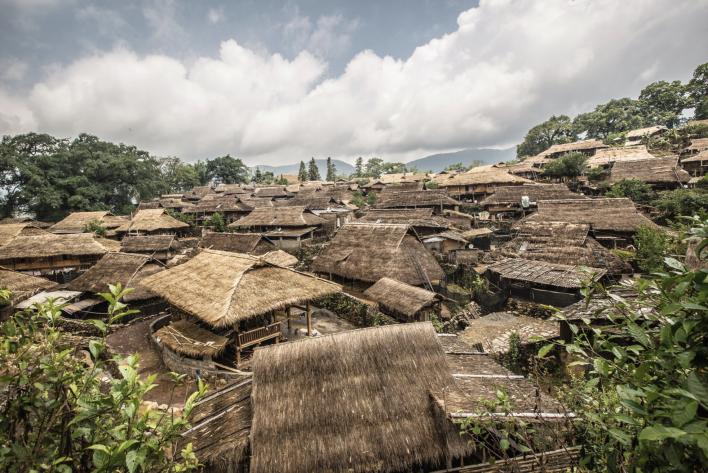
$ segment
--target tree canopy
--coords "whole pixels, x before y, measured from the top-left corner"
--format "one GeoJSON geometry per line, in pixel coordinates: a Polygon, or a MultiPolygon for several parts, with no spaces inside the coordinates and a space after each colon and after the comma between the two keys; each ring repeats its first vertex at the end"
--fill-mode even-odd
{"type": "Polygon", "coordinates": [[[531,128],[524,139],[522,143],[517,146],[517,157],[523,157],[536,155],[555,144],[561,144],[571,142],[577,139],[571,119],[565,115],[558,116],[553,116],[544,122],[531,128]]]}

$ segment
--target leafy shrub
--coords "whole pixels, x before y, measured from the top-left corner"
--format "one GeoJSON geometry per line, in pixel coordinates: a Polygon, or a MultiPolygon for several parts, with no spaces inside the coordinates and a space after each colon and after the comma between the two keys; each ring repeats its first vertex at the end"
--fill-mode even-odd
{"type": "Polygon", "coordinates": [[[648,273],[658,271],[663,268],[663,259],[668,247],[668,241],[666,235],[660,230],[646,226],[640,226],[634,237],[634,241],[636,249],[635,259],[636,263],[640,270],[648,273]]]}
{"type": "Polygon", "coordinates": [[[635,179],[624,179],[612,185],[609,190],[605,194],[606,197],[625,197],[630,199],[634,202],[640,204],[649,204],[654,196],[654,193],[650,185],[642,181],[635,179]]]}
{"type": "Polygon", "coordinates": [[[215,232],[225,232],[227,228],[226,221],[221,213],[217,212],[210,217],[204,220],[204,225],[211,228],[215,232]]]}
{"type": "Polygon", "coordinates": [[[92,220],[86,224],[84,228],[84,233],[93,233],[98,236],[105,237],[107,232],[106,228],[102,225],[100,221],[96,220],[92,220]]]}
{"type": "Polygon", "coordinates": [[[571,152],[553,160],[544,166],[543,173],[546,176],[558,178],[576,178],[581,175],[582,175],[586,167],[586,162],[588,157],[581,153],[577,152],[571,152]]]}
{"type": "Polygon", "coordinates": [[[696,215],[702,217],[708,216],[708,192],[701,189],[675,189],[675,190],[660,192],[658,198],[654,201],[654,205],[662,212],[664,220],[673,220],[680,216],[685,216],[696,215]]]}

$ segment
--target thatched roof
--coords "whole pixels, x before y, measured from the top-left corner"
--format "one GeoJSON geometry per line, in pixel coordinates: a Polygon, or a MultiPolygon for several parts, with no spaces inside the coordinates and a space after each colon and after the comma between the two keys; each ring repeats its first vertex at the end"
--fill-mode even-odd
{"type": "Polygon", "coordinates": [[[252,209],[259,208],[266,208],[275,206],[271,198],[257,198],[242,196],[240,196],[239,199],[243,204],[252,209]]]}
{"type": "Polygon", "coordinates": [[[169,215],[162,209],[148,209],[140,210],[135,213],[130,221],[121,226],[115,230],[119,232],[151,232],[186,229],[190,226],[186,223],[180,221],[169,215]]]}
{"type": "Polygon", "coordinates": [[[306,193],[302,195],[298,194],[295,198],[280,201],[276,203],[277,206],[294,207],[303,207],[309,210],[318,210],[325,209],[337,206],[338,200],[333,195],[320,195],[325,193],[314,192],[310,193],[306,193]]]}
{"type": "Polygon", "coordinates": [[[588,224],[576,224],[565,222],[536,222],[524,221],[517,224],[518,235],[512,240],[503,244],[496,249],[495,253],[504,257],[517,257],[560,264],[573,265],[580,265],[605,269],[609,273],[614,274],[631,273],[631,267],[619,257],[601,245],[588,234],[590,228],[588,224]]]}
{"type": "Polygon", "coordinates": [[[559,333],[559,323],[555,321],[545,320],[534,317],[518,316],[503,312],[489,314],[477,319],[470,320],[468,327],[458,336],[472,345],[480,344],[487,353],[507,353],[510,348],[510,338],[513,333],[519,334],[520,344],[527,344],[558,337],[559,333]]]}
{"type": "Polygon", "coordinates": [[[188,207],[184,208],[183,213],[201,213],[234,212],[248,212],[252,208],[242,203],[237,196],[233,195],[215,194],[208,194],[196,203],[188,207]]]}
{"type": "Polygon", "coordinates": [[[486,206],[508,204],[516,204],[520,206],[522,197],[527,195],[531,202],[537,202],[541,200],[568,199],[585,199],[586,197],[575,193],[569,190],[565,184],[537,184],[533,185],[509,186],[500,186],[495,188],[495,193],[482,200],[481,205],[486,206]]]}
{"type": "Polygon", "coordinates": [[[225,184],[221,183],[215,188],[215,192],[219,193],[230,194],[241,194],[252,193],[254,187],[250,186],[245,186],[241,184],[225,184]]]}
{"type": "Polygon", "coordinates": [[[500,166],[503,169],[513,174],[518,174],[539,173],[541,172],[544,165],[552,161],[553,159],[540,155],[525,158],[519,163],[500,166]]]}
{"type": "Polygon", "coordinates": [[[446,206],[451,207],[459,205],[459,202],[449,197],[446,190],[442,189],[434,190],[392,191],[385,191],[380,194],[374,207],[382,209],[404,207],[442,207],[446,206]]]}
{"type": "Polygon", "coordinates": [[[251,434],[252,452],[250,470],[254,473],[272,472],[289,473],[315,471],[378,472],[411,471],[421,464],[444,467],[447,458],[456,458],[468,452],[470,447],[432,403],[432,395],[442,396],[443,390],[456,382],[447,371],[443,353],[430,323],[415,323],[363,329],[257,349],[253,357],[252,426],[251,434]]]}
{"type": "Polygon", "coordinates": [[[184,197],[191,200],[198,200],[209,194],[213,192],[211,186],[198,186],[184,193],[184,197]]]}
{"type": "Polygon", "coordinates": [[[83,233],[88,224],[95,221],[101,223],[105,217],[109,215],[109,211],[89,211],[85,212],[74,212],[70,214],[62,220],[50,227],[50,231],[54,233],[83,233]]]}
{"type": "Polygon", "coordinates": [[[19,236],[0,248],[0,260],[11,260],[21,258],[36,259],[49,257],[72,256],[93,256],[102,255],[112,250],[106,248],[100,239],[94,238],[93,234],[86,233],[72,234],[60,234],[48,233],[43,235],[19,236]]]}
{"type": "Polygon", "coordinates": [[[368,298],[375,301],[388,310],[397,312],[412,318],[421,310],[439,300],[440,296],[433,292],[403,283],[394,279],[388,278],[382,278],[364,292],[364,295],[368,298]]]}
{"type": "Polygon", "coordinates": [[[230,228],[265,227],[288,227],[319,226],[325,224],[325,220],[315,215],[301,206],[294,206],[292,207],[283,207],[255,208],[251,213],[229,225],[230,228]]]}
{"type": "Polygon", "coordinates": [[[690,174],[678,166],[678,156],[667,156],[663,157],[655,157],[645,160],[619,161],[615,162],[611,170],[610,174],[609,183],[615,183],[627,179],[634,179],[653,184],[666,183],[687,183],[690,179],[690,174]]]}
{"type": "Polygon", "coordinates": [[[498,275],[504,279],[570,289],[578,289],[582,287],[584,281],[592,279],[593,281],[598,279],[606,273],[605,269],[595,268],[586,268],[579,266],[556,264],[520,258],[508,258],[488,266],[487,270],[498,275]]]}
{"type": "Polygon", "coordinates": [[[613,163],[623,161],[640,161],[652,159],[656,159],[656,157],[650,153],[648,151],[645,145],[640,145],[638,146],[614,147],[598,150],[596,154],[589,158],[586,162],[587,166],[592,168],[597,167],[607,166],[613,163]]]}
{"type": "Polygon", "coordinates": [[[201,327],[196,324],[186,320],[178,320],[160,328],[156,331],[154,335],[161,343],[165,345],[173,351],[188,356],[198,358],[206,356],[214,357],[220,354],[225,348],[229,341],[228,338],[218,335],[201,327]]]}
{"type": "Polygon", "coordinates": [[[285,186],[270,186],[268,187],[258,187],[255,189],[254,196],[258,198],[262,198],[265,197],[269,198],[278,197],[286,197],[291,194],[286,190],[285,186]]]}
{"type": "Polygon", "coordinates": [[[697,154],[683,158],[681,159],[681,163],[691,162],[695,162],[708,161],[708,149],[702,151],[697,154]]]}
{"type": "Polygon", "coordinates": [[[640,139],[644,137],[651,136],[661,132],[668,129],[667,127],[660,125],[636,129],[628,131],[625,135],[628,140],[636,140],[640,139]]]}
{"type": "Polygon", "coordinates": [[[473,168],[467,172],[449,175],[440,175],[436,181],[440,187],[461,186],[488,185],[501,184],[519,184],[532,183],[534,182],[524,178],[510,173],[504,169],[490,165],[488,166],[481,166],[473,168]]]}
{"type": "Polygon", "coordinates": [[[570,143],[553,145],[549,148],[541,153],[539,153],[543,156],[558,155],[578,151],[595,150],[609,147],[600,140],[594,139],[588,139],[586,140],[582,140],[570,143]]]}
{"type": "Polygon", "coordinates": [[[109,284],[121,283],[123,287],[134,288],[132,292],[125,297],[126,301],[146,300],[157,296],[141,285],[140,281],[146,276],[163,270],[162,266],[155,264],[149,256],[143,255],[123,253],[107,253],[97,263],[66,285],[69,290],[93,293],[106,292],[109,284]]]}
{"type": "Polygon", "coordinates": [[[205,249],[187,262],[145,278],[141,283],[179,309],[215,327],[227,327],[252,317],[340,291],[341,287],[334,283],[288,269],[271,265],[259,258],[242,254],[205,249]]]}
{"type": "Polygon", "coordinates": [[[40,228],[36,227],[30,223],[9,223],[0,225],[0,246],[3,246],[18,236],[37,235],[46,234],[47,232],[40,228]]]}
{"type": "Polygon", "coordinates": [[[433,208],[423,208],[413,209],[369,209],[366,214],[359,218],[356,222],[369,223],[404,224],[416,227],[420,227],[433,228],[441,230],[448,229],[451,225],[449,221],[442,217],[433,215],[433,208]]]}
{"type": "Polygon", "coordinates": [[[44,229],[51,227],[53,225],[50,223],[35,220],[29,217],[7,217],[0,220],[0,225],[11,224],[17,224],[22,223],[30,225],[37,228],[44,229]]]}
{"type": "Polygon", "coordinates": [[[263,254],[269,251],[276,249],[276,246],[259,233],[223,233],[211,232],[204,235],[200,243],[200,247],[223,251],[227,251],[237,253],[244,253],[258,255],[263,254]]]}
{"type": "Polygon", "coordinates": [[[286,267],[293,267],[297,264],[299,260],[294,256],[282,250],[277,249],[268,252],[262,255],[262,259],[266,262],[273,265],[277,266],[286,267]]]}
{"type": "Polygon", "coordinates": [[[409,172],[405,173],[396,173],[382,174],[378,180],[385,184],[390,184],[412,182],[417,182],[426,180],[429,177],[427,173],[419,172],[409,172]]]}
{"type": "Polygon", "coordinates": [[[704,150],[708,150],[708,138],[699,138],[691,140],[690,145],[683,149],[681,153],[692,153],[699,152],[704,150]]]}
{"type": "Polygon", "coordinates": [[[334,274],[341,277],[369,282],[375,282],[386,276],[416,286],[427,283],[417,269],[418,264],[431,282],[443,279],[444,274],[436,259],[415,236],[409,234],[410,227],[406,225],[357,223],[349,223],[340,228],[327,247],[313,260],[312,267],[314,271],[325,274],[334,274]]]}
{"type": "Polygon", "coordinates": [[[641,226],[658,227],[651,220],[639,212],[632,201],[626,198],[601,198],[597,199],[555,200],[538,201],[538,211],[524,220],[528,221],[541,222],[558,221],[589,224],[593,231],[628,232],[634,232],[641,226]]]}
{"type": "Polygon", "coordinates": [[[449,230],[444,232],[428,236],[424,238],[426,240],[430,238],[437,238],[445,240],[449,240],[454,241],[465,244],[469,242],[465,235],[466,232],[458,232],[453,230],[449,230]]]}
{"type": "Polygon", "coordinates": [[[126,253],[139,252],[137,253],[159,252],[163,252],[175,249],[176,245],[176,241],[174,235],[126,235],[121,241],[121,251],[126,253]]]}
{"type": "Polygon", "coordinates": [[[57,283],[41,278],[10,270],[0,267],[0,288],[7,289],[12,292],[11,304],[15,304],[41,291],[52,289],[58,285],[57,283]]]}

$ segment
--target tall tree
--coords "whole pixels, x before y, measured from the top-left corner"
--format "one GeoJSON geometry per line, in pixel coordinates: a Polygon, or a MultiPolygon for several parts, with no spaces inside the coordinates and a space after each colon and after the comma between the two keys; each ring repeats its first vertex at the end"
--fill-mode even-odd
{"type": "Polygon", "coordinates": [[[208,184],[210,180],[209,175],[207,164],[206,162],[199,160],[192,165],[198,177],[199,183],[200,186],[204,186],[208,184]]]}
{"type": "Polygon", "coordinates": [[[314,158],[315,157],[312,157],[309,163],[308,168],[308,176],[309,180],[313,181],[317,181],[321,180],[321,178],[317,164],[314,158]]]}
{"type": "Polygon", "coordinates": [[[382,173],[382,168],[384,163],[382,159],[378,158],[371,158],[366,162],[365,169],[365,176],[375,178],[379,179],[382,173]]]}
{"type": "Polygon", "coordinates": [[[160,166],[162,175],[169,192],[183,192],[196,186],[202,185],[195,165],[185,164],[176,157],[160,158],[160,166]]]}
{"type": "Polygon", "coordinates": [[[585,169],[588,157],[581,153],[577,152],[571,152],[573,153],[568,153],[548,163],[543,169],[543,174],[551,177],[560,178],[570,178],[574,180],[582,174],[585,169]]]}
{"type": "Polygon", "coordinates": [[[381,165],[381,172],[385,174],[404,173],[408,171],[407,167],[406,167],[405,163],[397,162],[390,163],[386,162],[381,165]]]}
{"type": "Polygon", "coordinates": [[[309,177],[307,169],[305,164],[304,161],[300,161],[300,163],[298,175],[298,179],[300,182],[304,182],[308,181],[308,177],[309,177]]]}
{"type": "Polygon", "coordinates": [[[573,122],[576,134],[579,135],[585,133],[587,138],[593,138],[604,139],[608,138],[611,134],[624,132],[644,126],[648,124],[644,118],[642,111],[640,101],[628,98],[612,99],[605,104],[597,106],[594,111],[578,115],[573,122]]]}
{"type": "Polygon", "coordinates": [[[328,157],[326,166],[327,168],[327,173],[326,180],[331,182],[335,182],[336,180],[336,168],[332,161],[331,157],[328,157]]]}
{"type": "Polygon", "coordinates": [[[695,70],[692,78],[686,86],[690,102],[689,105],[695,108],[695,119],[708,119],[708,63],[705,63],[698,66],[695,70]]]}
{"type": "Polygon", "coordinates": [[[210,179],[211,180],[226,184],[248,183],[249,179],[249,172],[247,167],[239,158],[234,158],[228,155],[220,157],[207,161],[207,172],[210,179]]]}
{"type": "Polygon", "coordinates": [[[687,88],[679,81],[668,82],[666,81],[659,81],[648,85],[641,92],[639,97],[640,109],[646,123],[653,125],[662,125],[673,128],[679,124],[682,112],[686,108],[690,105],[690,101],[687,95],[687,88]]]}
{"type": "Polygon", "coordinates": [[[363,159],[361,156],[356,159],[354,176],[358,178],[364,177],[363,176],[363,159]]]}
{"type": "Polygon", "coordinates": [[[256,167],[256,170],[253,177],[254,182],[258,184],[262,183],[263,179],[262,173],[258,167],[256,167]]]}
{"type": "Polygon", "coordinates": [[[560,144],[575,141],[577,137],[573,129],[572,122],[568,116],[562,115],[556,116],[554,115],[544,122],[531,128],[525,137],[523,142],[517,146],[517,157],[521,158],[536,155],[555,144],[560,144]]]}

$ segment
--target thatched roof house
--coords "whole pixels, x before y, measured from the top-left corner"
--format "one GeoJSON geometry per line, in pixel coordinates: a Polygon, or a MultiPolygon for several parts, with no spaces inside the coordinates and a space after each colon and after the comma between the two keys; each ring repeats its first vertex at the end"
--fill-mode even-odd
{"type": "Polygon", "coordinates": [[[66,290],[79,291],[93,294],[107,291],[109,284],[119,283],[125,288],[130,288],[134,290],[123,298],[125,302],[141,301],[157,297],[155,294],[141,285],[141,280],[148,275],[157,273],[163,270],[164,266],[157,264],[151,257],[144,255],[114,252],[106,254],[92,267],[66,285],[66,290]]]}
{"type": "Polygon", "coordinates": [[[655,157],[645,160],[621,161],[615,162],[610,172],[609,183],[616,183],[628,179],[639,180],[655,186],[659,186],[665,188],[676,187],[688,182],[690,179],[690,174],[679,166],[677,156],[666,156],[664,157],[655,157]]]}
{"type": "Polygon", "coordinates": [[[8,243],[15,238],[19,236],[37,235],[46,234],[47,232],[40,228],[36,227],[30,223],[9,223],[0,225],[0,247],[8,243]]]}
{"type": "Polygon", "coordinates": [[[403,173],[394,173],[382,174],[379,179],[382,183],[387,184],[392,184],[410,182],[418,182],[427,180],[430,176],[426,173],[420,172],[405,172],[403,173]]]}
{"type": "Polygon", "coordinates": [[[390,278],[382,278],[364,292],[365,297],[378,303],[380,307],[390,314],[401,315],[407,321],[418,321],[429,320],[432,314],[439,314],[440,310],[439,304],[441,297],[434,292],[407,284],[390,278]]]}
{"type": "Polygon", "coordinates": [[[689,155],[696,154],[702,151],[708,150],[708,138],[698,138],[696,139],[692,139],[689,145],[681,151],[681,155],[689,155]]]}
{"type": "Polygon", "coordinates": [[[216,357],[221,354],[229,343],[229,338],[214,333],[188,320],[176,320],[159,328],[153,335],[159,342],[175,352],[195,358],[216,357]]]}
{"type": "Polygon", "coordinates": [[[263,259],[243,254],[205,249],[188,261],[172,268],[149,276],[142,280],[143,285],[163,298],[171,305],[213,327],[231,327],[250,318],[340,291],[340,285],[305,274],[266,263],[263,259]]]}
{"type": "Polygon", "coordinates": [[[668,127],[661,125],[654,126],[630,130],[625,135],[628,143],[626,144],[630,145],[633,143],[640,142],[644,138],[658,135],[666,131],[668,127]]]}
{"type": "Polygon", "coordinates": [[[573,223],[589,224],[594,237],[599,240],[604,240],[612,235],[625,236],[633,234],[641,226],[658,227],[652,221],[637,210],[633,202],[626,198],[601,198],[595,199],[558,200],[540,201],[538,205],[538,211],[525,219],[525,221],[542,222],[554,222],[559,221],[573,223]]]}
{"type": "Polygon", "coordinates": [[[183,194],[183,198],[187,200],[193,201],[197,201],[209,194],[214,192],[211,186],[197,186],[183,194]]]}
{"type": "Polygon", "coordinates": [[[427,234],[441,232],[451,227],[451,223],[445,218],[433,214],[433,208],[423,208],[413,209],[370,209],[355,222],[368,223],[403,224],[408,225],[414,228],[417,233],[422,234],[427,234]]]}
{"type": "Polygon", "coordinates": [[[338,276],[346,279],[373,283],[384,277],[389,277],[415,286],[442,281],[444,272],[434,257],[411,231],[409,225],[357,223],[350,223],[341,227],[328,246],[313,261],[312,268],[315,272],[338,276]]]}
{"type": "Polygon", "coordinates": [[[447,175],[438,175],[435,180],[440,188],[447,189],[449,195],[457,197],[470,197],[474,199],[480,199],[485,197],[486,195],[494,193],[496,187],[506,185],[519,185],[533,183],[530,180],[510,173],[502,168],[491,165],[475,167],[466,172],[447,175]]]}
{"type": "Polygon", "coordinates": [[[127,253],[136,253],[149,255],[155,259],[165,261],[171,258],[178,249],[179,245],[174,235],[127,235],[121,241],[121,246],[120,251],[127,253]]]}
{"type": "Polygon", "coordinates": [[[266,262],[273,265],[278,266],[284,267],[291,268],[297,265],[299,261],[296,257],[282,250],[277,249],[267,252],[260,257],[266,262]]]}
{"type": "Polygon", "coordinates": [[[252,209],[252,207],[241,202],[239,198],[235,195],[217,194],[208,194],[191,206],[182,210],[182,213],[195,214],[197,223],[203,223],[204,219],[209,217],[215,213],[220,213],[227,222],[232,222],[243,216],[248,214],[252,209]]]}
{"type": "Polygon", "coordinates": [[[229,225],[230,228],[249,228],[272,229],[282,227],[316,227],[325,224],[325,220],[315,215],[304,207],[300,206],[293,206],[290,207],[255,208],[251,213],[244,217],[229,225]]]}
{"type": "Polygon", "coordinates": [[[445,189],[404,191],[390,190],[388,188],[379,194],[375,207],[379,209],[402,208],[417,208],[428,207],[436,210],[440,212],[445,209],[449,209],[456,210],[459,205],[459,202],[449,197],[445,189]]]}
{"type": "Polygon", "coordinates": [[[468,327],[458,336],[469,344],[481,346],[486,353],[499,354],[506,353],[511,349],[510,340],[513,333],[517,333],[521,345],[535,344],[543,340],[558,338],[560,334],[559,323],[556,321],[539,319],[535,317],[519,316],[504,312],[499,312],[486,315],[470,321],[468,327]]]}
{"type": "Polygon", "coordinates": [[[268,198],[272,199],[277,198],[285,198],[292,197],[292,194],[287,191],[285,186],[270,186],[266,187],[256,187],[253,195],[258,198],[268,198]]]}
{"type": "Polygon", "coordinates": [[[9,304],[14,305],[30,297],[39,292],[55,288],[58,283],[46,279],[25,274],[0,267],[0,288],[7,289],[13,293],[9,304]]]}
{"type": "Polygon", "coordinates": [[[86,233],[76,234],[60,234],[48,233],[43,235],[20,236],[15,238],[0,248],[0,264],[10,269],[24,271],[43,271],[60,270],[69,268],[86,269],[100,259],[106,252],[118,250],[110,245],[116,242],[94,238],[93,234],[86,233]]]}
{"type": "Polygon", "coordinates": [[[681,159],[680,164],[691,176],[697,177],[704,176],[708,171],[708,149],[695,154],[681,159]]]}
{"type": "Polygon", "coordinates": [[[255,352],[252,366],[253,372],[251,447],[250,471],[254,473],[278,471],[282,473],[318,471],[411,471],[423,465],[444,467],[448,460],[464,456],[472,449],[433,402],[433,395],[442,398],[444,390],[456,382],[443,368],[446,360],[431,325],[424,323],[396,325],[364,329],[268,347],[255,352]],[[305,408],[309,402],[313,409],[305,408]]]}
{"type": "Polygon", "coordinates": [[[60,221],[50,227],[49,232],[60,234],[81,233],[85,232],[87,225],[93,222],[97,222],[108,230],[115,229],[123,223],[120,217],[114,217],[107,211],[87,211],[85,212],[73,212],[60,221]]]}
{"type": "Polygon", "coordinates": [[[551,147],[539,154],[543,157],[556,158],[571,152],[581,152],[591,157],[598,150],[608,148],[601,140],[593,139],[588,139],[586,140],[582,140],[570,143],[552,145],[551,147]]]}
{"type": "Polygon", "coordinates": [[[542,168],[548,163],[553,160],[542,155],[538,155],[525,158],[520,162],[515,164],[504,165],[504,166],[499,165],[497,166],[515,175],[521,176],[530,179],[535,179],[538,175],[542,173],[542,168]]]}
{"type": "Polygon", "coordinates": [[[536,207],[538,201],[545,200],[570,199],[586,199],[587,197],[570,191],[565,184],[536,184],[532,185],[512,186],[501,186],[496,188],[494,193],[486,198],[480,203],[486,210],[495,213],[517,211],[524,209],[522,201],[525,196],[528,200],[528,204],[527,208],[536,207]]]}
{"type": "Polygon", "coordinates": [[[589,235],[590,226],[586,224],[580,224],[564,222],[542,222],[522,221],[516,227],[518,232],[516,237],[510,241],[503,244],[496,249],[495,253],[503,257],[510,258],[516,257],[567,265],[580,265],[605,269],[610,274],[624,274],[632,272],[631,266],[619,257],[601,245],[589,235]]]}
{"type": "Polygon", "coordinates": [[[189,228],[188,224],[178,220],[166,213],[165,209],[150,209],[140,210],[135,213],[129,222],[127,222],[116,229],[117,233],[142,234],[176,234],[189,228]]]}
{"type": "Polygon", "coordinates": [[[614,147],[598,150],[596,154],[591,157],[586,161],[586,165],[592,168],[600,167],[607,168],[616,162],[635,161],[643,161],[657,158],[649,152],[644,144],[639,146],[614,147]]]}
{"type": "Polygon", "coordinates": [[[262,255],[278,248],[260,233],[225,233],[211,232],[204,235],[200,242],[200,247],[210,249],[255,255],[262,255]]]}

